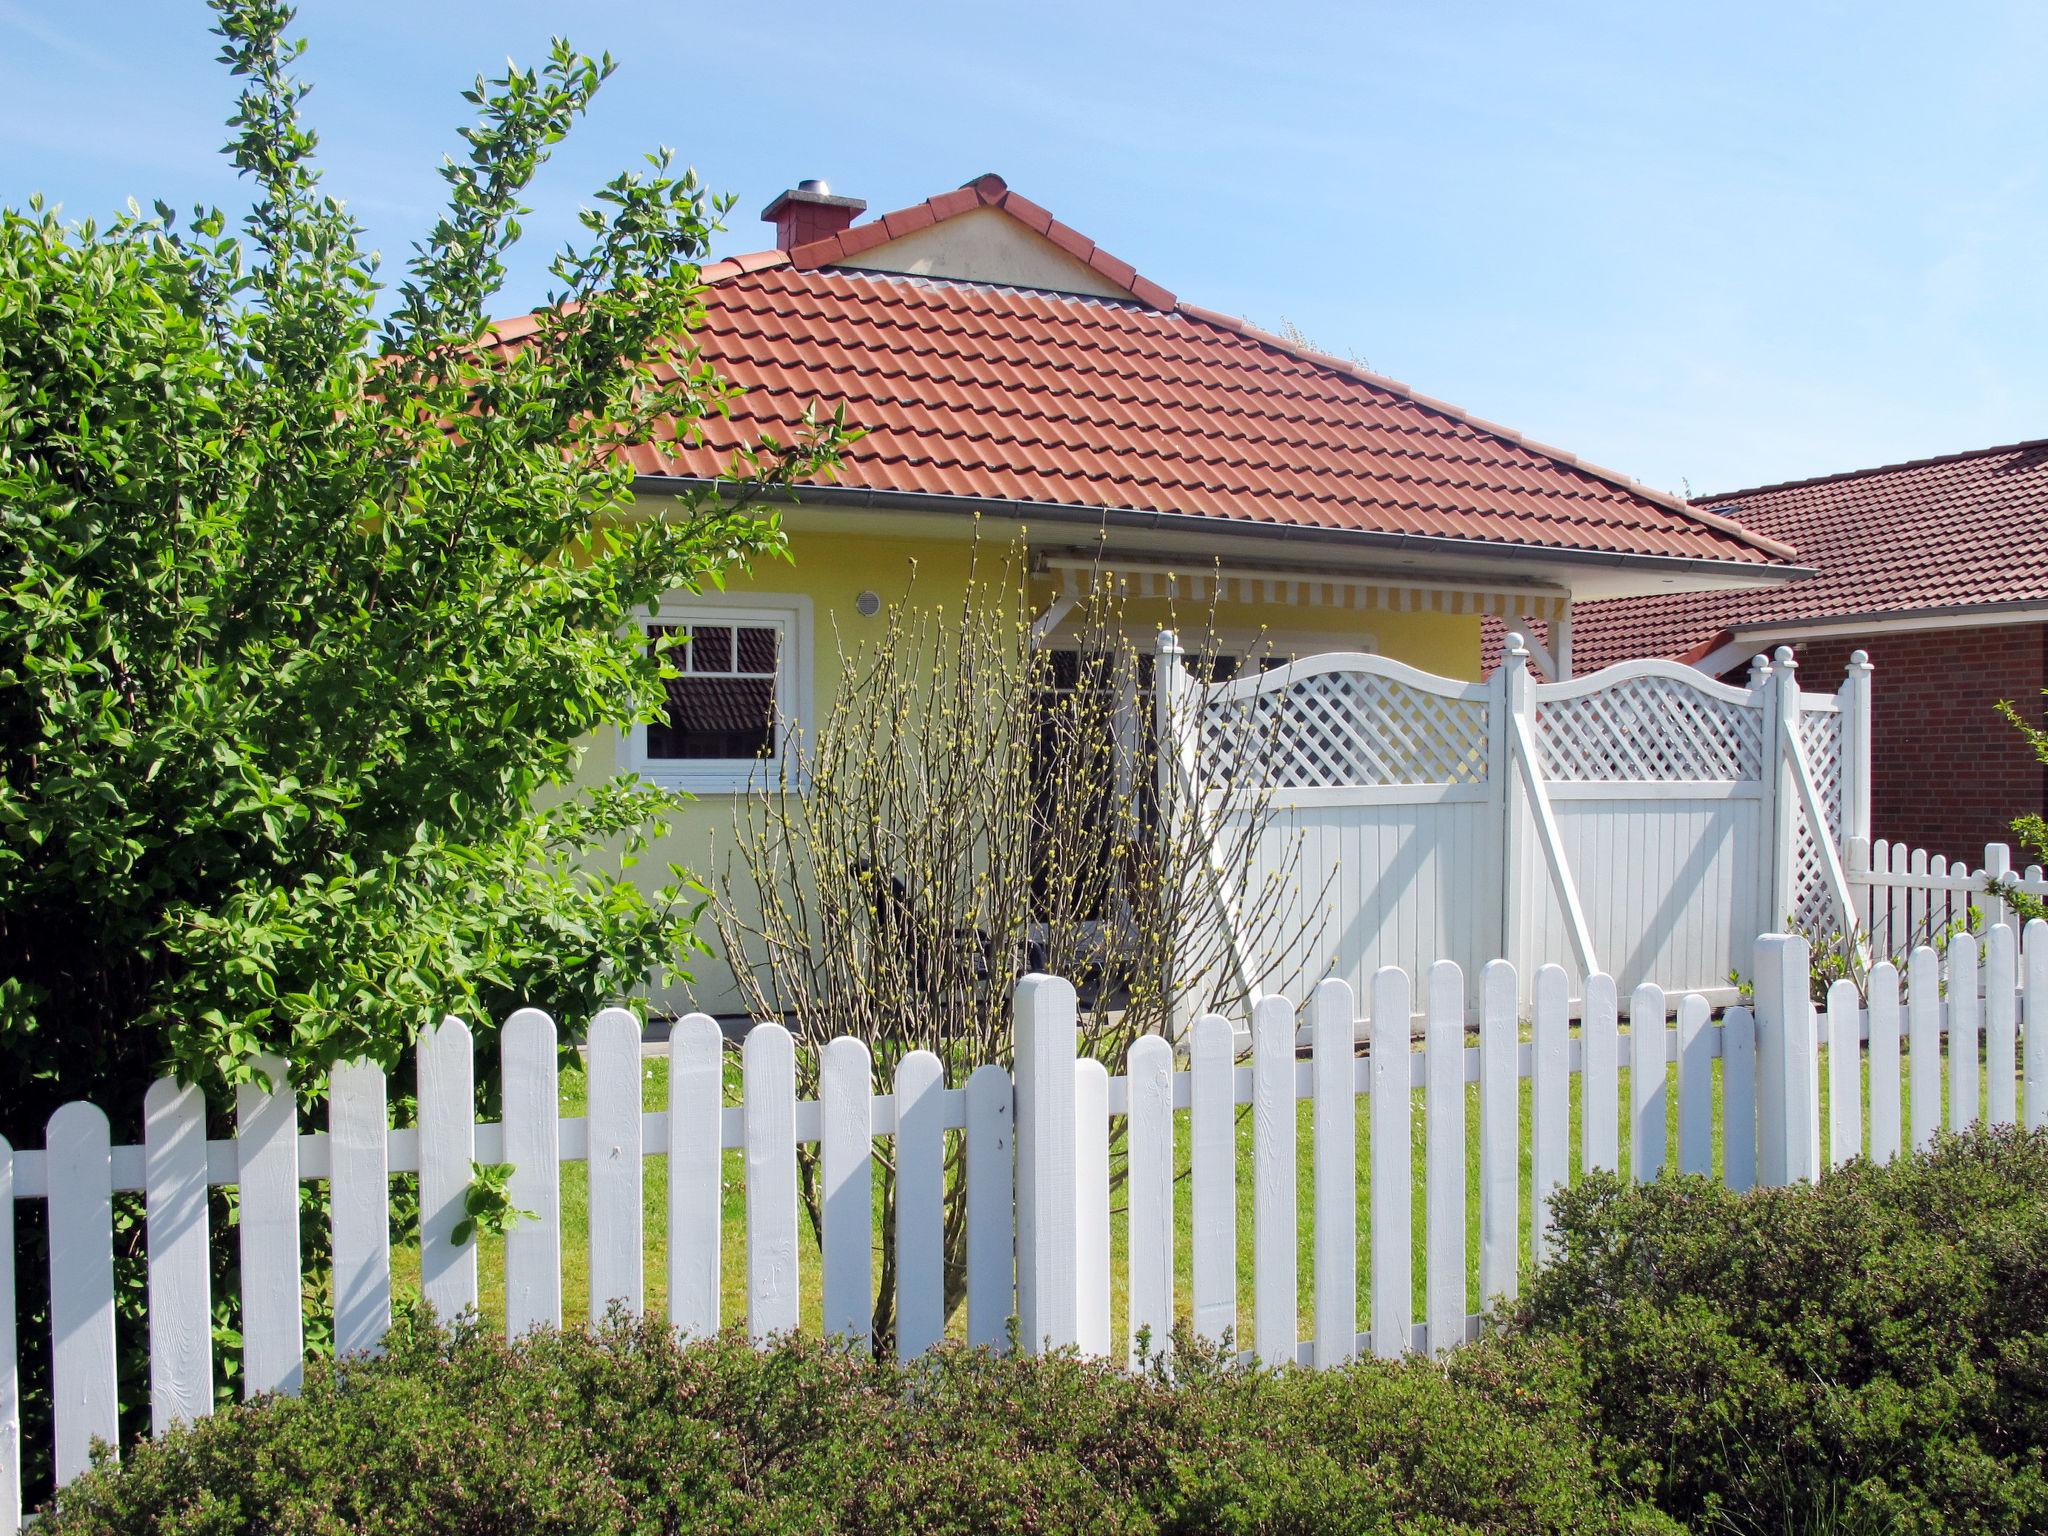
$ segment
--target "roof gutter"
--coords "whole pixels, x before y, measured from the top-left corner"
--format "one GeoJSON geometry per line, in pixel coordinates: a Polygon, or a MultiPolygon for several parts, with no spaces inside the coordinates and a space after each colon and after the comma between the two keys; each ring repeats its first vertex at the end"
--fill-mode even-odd
{"type": "Polygon", "coordinates": [[[1599,566],[1673,573],[1752,577],[1761,586],[1816,576],[1812,568],[1474,540],[1429,535],[1228,520],[1194,514],[826,485],[765,489],[710,477],[635,475],[632,488],[638,494],[676,496],[712,491],[727,498],[932,514],[978,514],[1019,520],[1231,536],[1414,553],[1439,557],[1512,553],[1519,559],[1577,566],[1599,566]]]}

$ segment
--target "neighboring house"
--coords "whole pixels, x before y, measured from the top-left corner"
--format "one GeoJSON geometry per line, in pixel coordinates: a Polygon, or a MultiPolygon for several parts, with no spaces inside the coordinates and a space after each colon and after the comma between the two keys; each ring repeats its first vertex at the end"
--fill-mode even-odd
{"type": "Polygon", "coordinates": [[[1873,666],[1873,835],[1978,863],[1986,842],[2010,840],[2014,816],[2048,809],[2048,775],[2027,744],[1996,711],[2002,699],[2038,720],[2048,679],[2048,439],[1705,497],[1699,503],[1792,547],[1819,575],[1796,586],[1594,603],[1576,610],[1576,656],[1581,671],[1644,655],[1675,657],[1732,681],[1742,681],[1752,656],[1791,644],[1809,689],[1836,688],[1851,652],[1865,650],[1873,666]]]}
{"type": "MultiPolygon", "coordinates": [[[[792,731],[822,716],[838,680],[838,645],[875,634],[915,568],[922,601],[957,600],[976,527],[999,548],[1028,523],[1044,644],[1072,635],[1079,576],[1098,560],[1131,579],[1129,621],[1148,632],[1170,618],[1172,594],[1247,647],[1262,632],[1276,651],[1372,650],[1438,673],[1478,677],[1482,615],[1540,623],[1566,644],[1575,603],[1696,589],[1769,587],[1798,574],[1784,545],[1372,374],[1179,299],[992,177],[858,225],[864,204],[808,182],[768,206],[777,248],[707,267],[701,357],[746,392],[698,447],[639,457],[643,505],[713,482],[733,452],[768,431],[787,439],[805,405],[840,406],[867,435],[852,445],[835,483],[806,489],[785,516],[794,564],[767,564],[718,593],[675,595],[648,623],[694,627],[689,675],[673,685],[670,721],[591,746],[588,772],[626,767],[701,796],[685,825],[641,867],[659,873],[671,859],[703,869],[711,837],[729,842],[733,795],[772,770],[792,731]]],[[[731,983],[708,975],[695,990],[701,1006],[729,1008],[731,983]]]]}

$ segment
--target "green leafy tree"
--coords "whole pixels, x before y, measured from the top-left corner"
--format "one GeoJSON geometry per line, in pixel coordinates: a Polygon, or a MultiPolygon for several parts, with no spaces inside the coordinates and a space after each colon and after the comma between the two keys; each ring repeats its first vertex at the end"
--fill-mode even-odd
{"type": "Polygon", "coordinates": [[[842,434],[834,419],[735,459],[728,491],[636,518],[622,443],[677,443],[727,406],[728,390],[687,343],[699,315],[698,265],[725,206],[663,152],[598,191],[539,311],[496,328],[491,321],[530,181],[614,67],[556,42],[545,66],[475,83],[464,157],[443,163],[448,205],[388,292],[347,208],[320,189],[289,9],[273,0],[214,0],[224,63],[241,85],[226,152],[253,188],[247,215],[134,211],[108,225],[65,222],[39,201],[0,214],[0,1129],[34,1145],[55,1102],[87,1095],[132,1116],[144,1082],[164,1068],[218,1088],[247,1075],[256,1052],[281,1054],[301,1083],[340,1058],[398,1060],[423,1023],[450,1010],[487,1022],[529,999],[573,1019],[688,956],[697,901],[685,880],[648,897],[623,874],[673,803],[641,783],[574,784],[579,739],[653,715],[671,663],[648,652],[629,619],[659,595],[781,550],[779,530],[749,494],[829,469],[842,434]]]}

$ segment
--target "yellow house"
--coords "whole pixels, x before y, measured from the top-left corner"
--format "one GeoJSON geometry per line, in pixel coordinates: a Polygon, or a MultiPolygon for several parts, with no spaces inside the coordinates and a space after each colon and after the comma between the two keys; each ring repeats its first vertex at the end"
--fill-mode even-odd
{"type": "MultiPolygon", "coordinates": [[[[838,643],[873,635],[915,568],[920,599],[958,600],[976,533],[999,546],[1028,524],[1037,642],[1059,647],[1093,566],[1125,578],[1131,624],[1156,624],[1172,599],[1199,604],[1226,642],[1263,635],[1280,653],[1368,650],[1455,678],[1480,675],[1482,618],[1491,615],[1546,639],[1538,665],[1567,676],[1574,602],[1780,582],[1795,574],[1789,549],[1718,516],[1547,447],[1356,366],[1179,300],[990,175],[926,202],[859,223],[865,204],[808,181],[768,205],[776,249],[707,267],[702,358],[745,392],[699,448],[636,462],[641,505],[658,514],[668,497],[713,485],[732,451],[770,433],[788,439],[805,405],[844,406],[849,423],[864,429],[833,484],[805,487],[785,515],[793,564],[764,566],[718,593],[673,595],[647,623],[691,628],[686,675],[672,686],[669,720],[589,745],[584,771],[599,776],[623,767],[698,795],[693,812],[646,864],[653,881],[671,860],[701,869],[712,836],[731,827],[732,796],[773,770],[792,733],[820,716],[837,684],[838,643]]],[[[711,966],[690,991],[672,987],[657,1002],[730,1011],[733,989],[711,966]]]]}

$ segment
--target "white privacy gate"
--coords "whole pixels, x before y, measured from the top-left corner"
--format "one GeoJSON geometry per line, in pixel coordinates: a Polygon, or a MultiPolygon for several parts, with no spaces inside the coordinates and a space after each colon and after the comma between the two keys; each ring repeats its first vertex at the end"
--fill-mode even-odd
{"type": "MultiPolygon", "coordinates": [[[[1604,971],[1626,989],[1646,981],[1730,1002],[1753,934],[1790,922],[1817,933],[1854,929],[1843,847],[1868,833],[1869,664],[1859,651],[1838,693],[1801,693],[1791,651],[1756,661],[1748,688],[1725,685],[1673,661],[1638,660],[1559,684],[1538,683],[1519,635],[1490,682],[1464,683],[1363,653],[1318,655],[1224,684],[1201,684],[1170,634],[1160,636],[1159,731],[1181,792],[1202,795],[1217,816],[1262,818],[1251,867],[1238,876],[1244,891],[1278,888],[1287,909],[1240,958],[1252,991],[1285,991],[1334,975],[1362,991],[1378,966],[1397,965],[1416,975],[1441,958],[1471,969],[1500,954],[1527,976],[1546,962],[1566,966],[1577,994],[1584,976],[1604,971]],[[1266,788],[1255,806],[1221,788],[1248,776],[1266,788]]],[[[1223,871],[1217,873],[1219,920],[1234,920],[1223,871]]]]}

